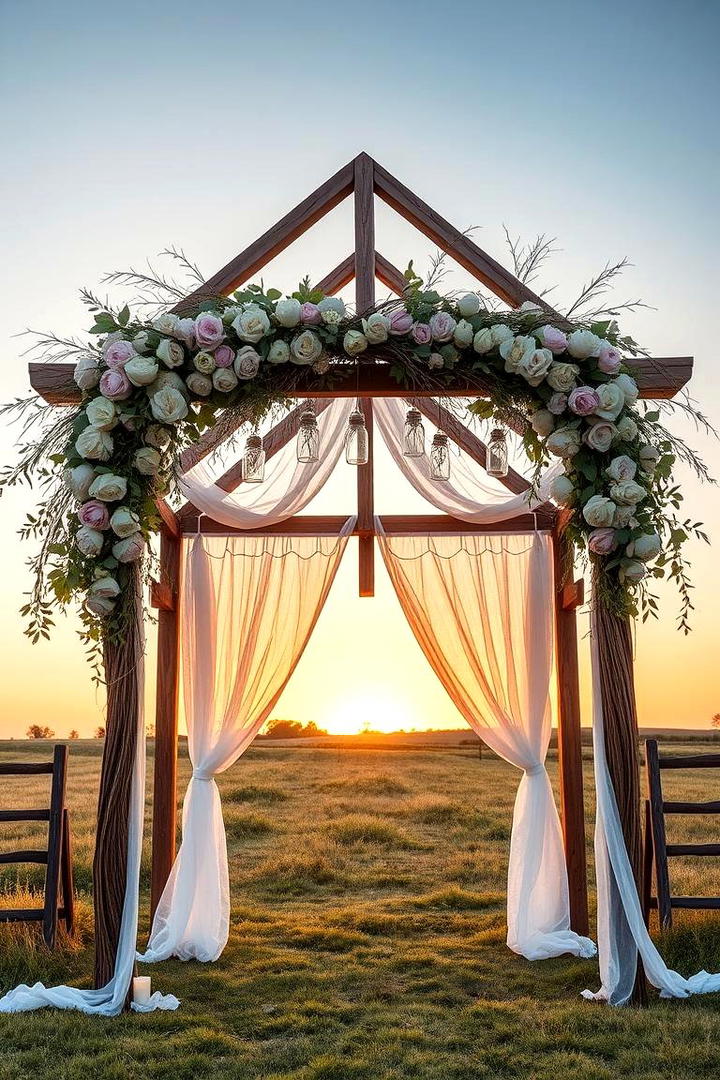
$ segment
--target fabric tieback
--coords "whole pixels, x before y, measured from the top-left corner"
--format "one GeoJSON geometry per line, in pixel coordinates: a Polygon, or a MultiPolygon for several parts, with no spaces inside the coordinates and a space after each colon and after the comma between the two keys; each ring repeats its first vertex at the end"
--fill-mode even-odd
{"type": "Polygon", "coordinates": [[[197,770],[193,770],[192,779],[196,781],[207,782],[212,782],[214,779],[214,775],[208,775],[202,772],[197,770]]]}
{"type": "Polygon", "coordinates": [[[542,763],[538,763],[534,765],[525,769],[524,770],[525,775],[529,777],[541,775],[545,773],[546,771],[545,765],[542,763]]]}

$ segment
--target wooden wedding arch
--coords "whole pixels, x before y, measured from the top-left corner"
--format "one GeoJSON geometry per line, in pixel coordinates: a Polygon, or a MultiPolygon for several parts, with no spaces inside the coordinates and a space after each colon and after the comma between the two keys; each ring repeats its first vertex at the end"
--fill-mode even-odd
{"type": "MultiPolygon", "coordinates": [[[[556,326],[566,325],[566,319],[371,158],[362,152],[173,309],[184,314],[205,298],[233,292],[347,197],[354,198],[355,250],[316,285],[330,295],[354,281],[357,313],[374,307],[376,280],[400,296],[406,283],[402,273],[375,248],[374,197],[378,196],[510,307],[530,301],[544,308],[556,326]]],[[[385,533],[433,535],[532,531],[537,527],[551,535],[554,552],[558,701],[558,737],[562,822],[569,883],[572,929],[587,935],[588,921],[576,613],[583,600],[583,583],[569,573],[563,534],[567,514],[548,502],[532,513],[488,526],[475,526],[442,514],[382,516],[385,533]]],[[[179,632],[178,605],[181,544],[184,536],[197,533],[232,534],[233,530],[202,515],[190,503],[175,511],[161,500],[160,578],[152,587],[152,604],[159,610],[152,847],[152,911],[156,906],[172,867],[176,847],[179,632]]],[[[617,671],[617,689],[606,679],[601,686],[609,764],[631,860],[639,880],[641,864],[637,730],[628,621],[608,615],[609,631],[604,637],[605,661],[617,671]]],[[[341,381],[328,392],[310,372],[297,398],[315,398],[320,411],[332,396],[360,396],[368,430],[370,450],[369,466],[357,469],[357,524],[360,596],[374,595],[373,397],[404,396],[383,362],[361,362],[356,380],[341,381]]],[[[641,397],[671,398],[688,382],[692,371],[692,357],[640,359],[633,362],[641,397]]],[[[431,401],[431,392],[412,391],[410,401],[481,466],[485,467],[486,445],[448,410],[431,401]]],[[[50,404],[77,405],[82,398],[72,379],[72,365],[29,364],[31,386],[50,404]]],[[[242,533],[246,535],[334,535],[346,517],[298,515],[278,525],[242,533]]],[[[221,417],[181,459],[180,469],[186,471],[230,438],[243,419],[221,417]]],[[[298,431],[302,402],[263,438],[268,458],[278,452],[298,431]]],[[[477,397],[484,393],[480,378],[459,371],[444,396],[477,397]]],[[[242,481],[238,463],[217,480],[220,487],[232,492],[242,481]]],[[[503,482],[513,494],[529,489],[528,480],[511,470],[503,482]]],[[[107,975],[96,966],[96,984],[107,975]]]]}

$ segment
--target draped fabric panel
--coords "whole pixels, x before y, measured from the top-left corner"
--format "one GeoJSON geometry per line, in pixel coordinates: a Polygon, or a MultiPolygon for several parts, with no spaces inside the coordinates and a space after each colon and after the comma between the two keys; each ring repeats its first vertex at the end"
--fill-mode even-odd
{"type": "Polygon", "coordinates": [[[274,706],[300,658],[326,600],[355,521],[351,517],[339,537],[271,537],[195,538],[186,549],[182,607],[182,671],[189,754],[194,769],[183,806],[183,840],[154,918],[147,952],[139,959],[150,963],[175,955],[181,959],[216,960],[228,939],[230,904],[226,838],[218,789],[214,777],[231,766],[246,750],[274,706]]]}
{"type": "Polygon", "coordinates": [[[639,953],[649,982],[660,990],[660,996],[666,998],[683,998],[696,994],[720,991],[720,973],[709,973],[703,970],[688,978],[667,967],[654,944],[645,925],[640,901],[626,846],[605,752],[604,723],[600,686],[597,636],[591,620],[591,649],[593,684],[593,739],[596,791],[595,849],[598,915],[598,945],[601,985],[598,992],[584,991],[585,998],[623,1005],[630,1000],[635,979],[637,959],[639,953]]]}
{"type": "Polygon", "coordinates": [[[352,398],[339,398],[334,400],[317,418],[322,450],[318,462],[302,463],[297,462],[295,443],[293,439],[267,462],[264,481],[260,484],[242,484],[235,492],[226,492],[215,483],[213,469],[206,459],[178,479],[180,489],[187,499],[204,514],[216,521],[236,529],[253,529],[278,523],[300,512],[317,494],[328,480],[343,450],[347,420],[353,406],[352,398]]]}
{"type": "Polygon", "coordinates": [[[508,877],[508,947],[530,959],[540,959],[568,952],[591,957],[595,951],[593,942],[570,931],[567,877],[559,819],[544,763],[551,733],[550,677],[553,667],[553,571],[550,538],[537,534],[424,538],[380,536],[380,548],[398,598],[421,648],[460,712],[478,735],[502,757],[523,771],[514,809],[508,877]]]}
{"type": "Polygon", "coordinates": [[[531,512],[547,499],[551,480],[561,471],[562,465],[553,465],[544,476],[538,492],[530,498],[530,493],[513,494],[486,474],[480,466],[463,454],[453,456],[450,480],[437,481],[430,478],[428,454],[417,459],[403,456],[403,430],[408,403],[399,398],[376,398],[373,404],[374,417],[385,444],[402,473],[419,494],[438,509],[464,521],[480,525],[493,523],[531,512]]]}

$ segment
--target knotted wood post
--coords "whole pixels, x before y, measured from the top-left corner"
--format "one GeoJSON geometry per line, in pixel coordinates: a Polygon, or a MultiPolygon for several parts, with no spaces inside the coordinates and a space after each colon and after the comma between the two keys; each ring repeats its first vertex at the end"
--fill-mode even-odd
{"type": "Polygon", "coordinates": [[[94,984],[97,989],[105,986],[113,976],[120,932],[127,878],[128,826],[142,696],[143,641],[140,567],[133,563],[129,569],[128,587],[136,601],[124,638],[120,641],[108,641],[103,649],[107,691],[106,730],[98,802],[97,827],[93,871],[95,926],[95,953],[94,984]]]}
{"type": "MultiPolygon", "coordinates": [[[[595,568],[593,575],[593,597],[598,664],[605,752],[629,859],[640,896],[643,878],[643,844],[640,805],[639,737],[634,682],[632,636],[629,618],[612,612],[602,598],[598,584],[598,572],[595,568]]],[[[639,956],[632,1004],[644,1005],[647,1001],[647,982],[639,956]]]]}

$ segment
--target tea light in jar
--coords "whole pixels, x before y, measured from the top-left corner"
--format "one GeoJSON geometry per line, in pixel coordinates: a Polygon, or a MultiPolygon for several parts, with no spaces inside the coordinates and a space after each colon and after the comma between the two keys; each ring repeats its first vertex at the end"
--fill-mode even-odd
{"type": "Polygon", "coordinates": [[[151,976],[138,976],[133,978],[133,1003],[140,1005],[148,1005],[151,995],[151,976]]]}

